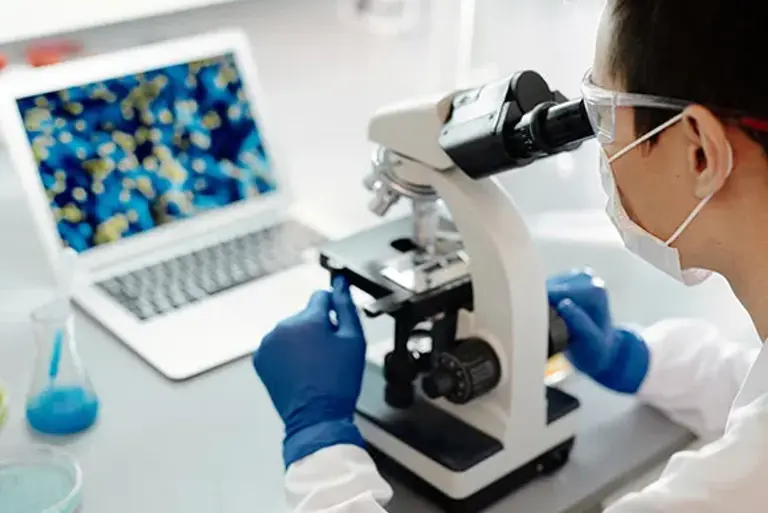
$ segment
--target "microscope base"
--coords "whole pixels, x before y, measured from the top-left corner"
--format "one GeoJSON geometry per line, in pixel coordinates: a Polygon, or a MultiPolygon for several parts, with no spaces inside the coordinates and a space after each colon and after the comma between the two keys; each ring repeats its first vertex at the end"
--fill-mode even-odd
{"type": "Polygon", "coordinates": [[[380,472],[389,477],[393,478],[437,506],[446,513],[477,513],[485,509],[529,483],[542,476],[550,475],[564,466],[568,461],[575,439],[571,438],[559,446],[554,448],[532,461],[504,476],[489,486],[464,499],[453,499],[375,447],[369,445],[367,449],[369,453],[375,461],[380,472]]]}
{"type": "MultiPolygon", "coordinates": [[[[477,479],[477,470],[490,460],[501,458],[513,466],[512,455],[505,453],[505,446],[499,441],[454,417],[419,395],[409,409],[396,409],[389,406],[384,399],[385,381],[380,367],[370,363],[366,369],[361,396],[358,405],[358,424],[368,444],[369,451],[383,472],[393,477],[450,513],[478,512],[536,478],[556,471],[567,462],[574,440],[566,435],[552,443],[553,447],[516,468],[501,466],[492,472],[498,472],[498,479],[479,490],[471,487],[472,481],[477,479]],[[445,483],[462,497],[457,499],[427,480],[445,483]],[[394,453],[409,463],[407,467],[395,459],[394,453]],[[464,496],[458,492],[458,488],[472,490],[464,496]]],[[[557,389],[547,387],[548,424],[564,422],[569,426],[579,405],[577,399],[557,389]]]]}

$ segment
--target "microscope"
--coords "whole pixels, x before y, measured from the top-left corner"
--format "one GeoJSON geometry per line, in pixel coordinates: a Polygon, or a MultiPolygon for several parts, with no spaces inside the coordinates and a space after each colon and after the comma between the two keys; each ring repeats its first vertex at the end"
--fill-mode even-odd
{"type": "Polygon", "coordinates": [[[494,175],[561,152],[571,151],[594,135],[581,99],[569,101],[535,72],[523,71],[503,80],[470,89],[392,106],[376,113],[369,123],[369,137],[376,145],[372,172],[363,182],[374,195],[369,208],[382,217],[402,197],[411,202],[411,215],[329,243],[320,248],[320,264],[333,275],[342,274],[352,285],[374,298],[363,310],[368,317],[387,315],[394,319],[394,333],[382,365],[368,361],[356,421],[380,470],[417,489],[448,512],[479,511],[538,476],[554,472],[567,462],[577,432],[578,399],[545,383],[544,370],[549,357],[564,350],[568,342],[567,326],[548,305],[545,271],[525,223],[512,199],[494,175]]]}

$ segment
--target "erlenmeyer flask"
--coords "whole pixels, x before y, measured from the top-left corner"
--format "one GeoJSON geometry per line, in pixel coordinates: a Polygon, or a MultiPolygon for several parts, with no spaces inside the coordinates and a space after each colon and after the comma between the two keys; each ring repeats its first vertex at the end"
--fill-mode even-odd
{"type": "Polygon", "coordinates": [[[94,424],[99,412],[99,401],[78,353],[76,348],[74,328],[74,318],[69,301],[58,299],[36,310],[32,315],[32,323],[37,350],[31,387],[27,396],[26,415],[29,425],[35,430],[45,434],[60,435],[73,434],[87,429],[94,424]]]}

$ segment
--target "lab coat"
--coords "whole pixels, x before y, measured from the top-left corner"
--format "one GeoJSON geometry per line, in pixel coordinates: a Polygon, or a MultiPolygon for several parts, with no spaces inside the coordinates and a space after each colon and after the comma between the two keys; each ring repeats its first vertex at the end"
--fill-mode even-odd
{"type": "MultiPolygon", "coordinates": [[[[651,363],[649,372],[638,394],[641,400],[656,407],[706,440],[715,440],[699,450],[682,452],[672,457],[660,479],[641,491],[627,496],[609,508],[605,513],[747,513],[768,511],[768,349],[752,349],[723,339],[714,327],[702,321],[686,320],[669,320],[652,326],[642,334],[651,349],[651,363]]],[[[372,460],[365,451],[355,446],[341,445],[323,449],[291,465],[285,478],[288,501],[293,513],[381,513],[392,495],[392,489],[378,473],[372,460]]]]}

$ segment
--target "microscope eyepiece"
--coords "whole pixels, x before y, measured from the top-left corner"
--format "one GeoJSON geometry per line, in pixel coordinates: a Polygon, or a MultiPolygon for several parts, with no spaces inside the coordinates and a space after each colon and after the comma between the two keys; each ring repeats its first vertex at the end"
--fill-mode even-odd
{"type": "Polygon", "coordinates": [[[582,98],[561,103],[549,105],[539,117],[539,143],[542,148],[547,149],[551,152],[569,151],[570,148],[594,136],[594,132],[590,122],[582,98]]]}
{"type": "Polygon", "coordinates": [[[504,125],[501,132],[505,148],[510,160],[510,167],[522,167],[542,158],[566,151],[573,151],[585,140],[593,137],[593,130],[581,99],[559,103],[553,101],[541,103],[523,116],[521,120],[513,125],[504,125]]]}
{"type": "Polygon", "coordinates": [[[557,91],[551,91],[542,77],[534,72],[525,71],[510,78],[459,94],[454,100],[450,118],[444,125],[439,141],[442,148],[459,168],[472,178],[479,179],[511,169],[525,166],[541,158],[577,148],[583,141],[593,137],[594,133],[582,101],[578,99],[569,101],[557,91]]]}

